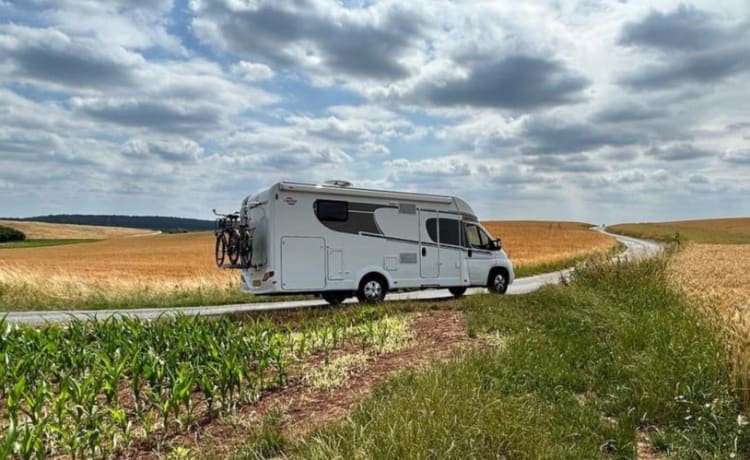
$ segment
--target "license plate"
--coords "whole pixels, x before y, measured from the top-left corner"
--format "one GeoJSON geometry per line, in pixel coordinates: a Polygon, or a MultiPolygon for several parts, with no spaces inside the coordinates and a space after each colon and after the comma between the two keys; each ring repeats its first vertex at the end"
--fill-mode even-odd
{"type": "Polygon", "coordinates": [[[253,280],[253,287],[260,287],[261,285],[261,280],[257,279],[259,280],[253,280]]]}

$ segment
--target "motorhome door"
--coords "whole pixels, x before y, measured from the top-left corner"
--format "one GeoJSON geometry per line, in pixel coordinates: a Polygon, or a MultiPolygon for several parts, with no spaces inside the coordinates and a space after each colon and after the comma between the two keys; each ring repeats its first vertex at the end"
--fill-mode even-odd
{"type": "Polygon", "coordinates": [[[420,274],[422,278],[437,278],[439,275],[439,248],[436,239],[434,242],[428,233],[427,224],[428,219],[437,219],[438,212],[424,211],[419,210],[419,217],[420,253],[419,252],[420,266],[420,274]]]}

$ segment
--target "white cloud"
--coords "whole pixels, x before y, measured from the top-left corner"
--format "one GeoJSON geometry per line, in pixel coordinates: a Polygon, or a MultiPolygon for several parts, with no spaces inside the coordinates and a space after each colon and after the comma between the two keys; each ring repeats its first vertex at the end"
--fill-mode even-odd
{"type": "Polygon", "coordinates": [[[265,64],[245,61],[240,61],[232,67],[232,72],[249,81],[258,81],[267,80],[273,78],[275,74],[271,68],[265,64]]]}

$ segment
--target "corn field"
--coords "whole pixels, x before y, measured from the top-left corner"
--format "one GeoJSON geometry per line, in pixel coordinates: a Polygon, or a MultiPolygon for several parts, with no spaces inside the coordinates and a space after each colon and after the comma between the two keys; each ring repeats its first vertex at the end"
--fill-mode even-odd
{"type": "Polygon", "coordinates": [[[223,318],[209,319],[181,316],[148,322],[126,317],[87,322],[73,321],[64,326],[50,325],[41,328],[17,327],[0,319],[0,355],[4,361],[0,367],[0,458],[28,459],[64,455],[74,459],[125,456],[136,450],[161,450],[168,437],[188,431],[213,418],[233,412],[240,405],[256,401],[263,392],[287,385],[290,370],[312,353],[323,354],[326,365],[331,352],[346,345],[375,353],[387,351],[390,336],[395,331],[393,318],[347,317],[339,315],[300,327],[280,326],[263,319],[240,321],[223,318]]]}

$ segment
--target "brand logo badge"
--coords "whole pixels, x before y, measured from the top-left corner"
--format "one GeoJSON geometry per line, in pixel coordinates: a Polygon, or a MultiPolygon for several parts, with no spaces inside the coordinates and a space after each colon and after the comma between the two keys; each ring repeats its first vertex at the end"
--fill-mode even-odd
{"type": "Polygon", "coordinates": [[[284,198],[284,202],[291,206],[295,205],[297,203],[297,199],[296,199],[292,197],[288,196],[284,198]]]}

